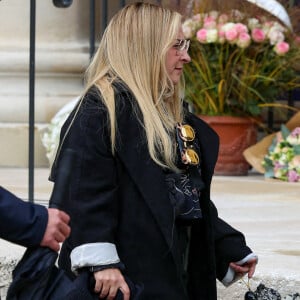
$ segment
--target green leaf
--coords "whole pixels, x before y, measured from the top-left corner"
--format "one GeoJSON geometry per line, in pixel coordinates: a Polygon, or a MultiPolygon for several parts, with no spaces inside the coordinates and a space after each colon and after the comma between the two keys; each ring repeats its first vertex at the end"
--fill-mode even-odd
{"type": "Polygon", "coordinates": [[[285,139],[289,136],[290,132],[290,131],[283,123],[281,126],[281,132],[284,139],[285,139]]]}
{"type": "Polygon", "coordinates": [[[266,170],[266,172],[264,174],[265,177],[270,178],[274,178],[274,173],[273,169],[268,169],[270,170],[266,170]]]}
{"type": "Polygon", "coordinates": [[[296,145],[293,147],[295,155],[300,155],[300,145],[296,145]]]}

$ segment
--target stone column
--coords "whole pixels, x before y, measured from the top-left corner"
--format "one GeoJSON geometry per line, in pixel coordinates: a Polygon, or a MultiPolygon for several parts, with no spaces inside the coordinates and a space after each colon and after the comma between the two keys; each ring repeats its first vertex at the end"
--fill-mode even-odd
{"type": "MultiPolygon", "coordinates": [[[[35,141],[35,166],[44,166],[48,164],[40,138],[39,129],[47,123],[62,106],[79,95],[82,90],[82,81],[83,73],[89,61],[89,0],[74,1],[70,7],[64,9],[55,7],[51,0],[44,1],[36,1],[36,54],[35,113],[36,130],[35,141]]],[[[0,38],[0,137],[1,141],[0,154],[0,166],[28,166],[28,127],[29,105],[29,37],[30,1],[9,0],[2,0],[0,4],[1,33],[0,38]]]]}

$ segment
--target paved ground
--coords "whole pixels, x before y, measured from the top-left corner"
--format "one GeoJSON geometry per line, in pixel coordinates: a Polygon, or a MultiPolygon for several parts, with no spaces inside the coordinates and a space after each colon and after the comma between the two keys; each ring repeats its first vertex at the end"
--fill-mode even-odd
{"type": "MultiPolygon", "coordinates": [[[[251,285],[253,289],[261,282],[270,287],[276,288],[284,296],[290,293],[300,292],[300,183],[287,183],[275,181],[265,181],[262,175],[252,173],[248,176],[236,177],[215,176],[212,186],[212,199],[218,208],[220,216],[245,234],[249,245],[259,255],[259,262],[256,273],[251,285]]],[[[1,168],[0,173],[0,184],[24,199],[28,198],[28,173],[27,169],[1,168]]],[[[47,179],[49,173],[48,169],[35,169],[35,198],[37,202],[46,204],[51,192],[52,184],[47,179]]],[[[243,299],[243,295],[247,289],[245,283],[241,281],[226,289],[219,284],[219,300],[225,300],[243,299]]],[[[16,259],[22,255],[24,248],[0,240],[0,258],[5,261],[11,263],[11,259],[16,259]]],[[[2,271],[0,278],[5,276],[2,271]]]]}

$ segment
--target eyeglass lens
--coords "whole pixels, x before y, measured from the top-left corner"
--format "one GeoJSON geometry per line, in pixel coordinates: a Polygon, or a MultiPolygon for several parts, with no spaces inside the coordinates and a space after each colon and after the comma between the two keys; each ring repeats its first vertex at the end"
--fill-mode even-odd
{"type": "Polygon", "coordinates": [[[182,154],[183,161],[186,161],[187,164],[198,165],[199,163],[199,157],[195,150],[194,150],[190,148],[185,148],[182,154]]]}
{"type": "Polygon", "coordinates": [[[195,137],[195,133],[193,129],[190,125],[185,124],[183,125],[178,125],[179,130],[180,134],[180,137],[185,141],[193,141],[195,137]]]}
{"type": "Polygon", "coordinates": [[[180,51],[188,51],[190,43],[190,40],[184,39],[177,39],[177,44],[176,42],[175,48],[180,51]]]}

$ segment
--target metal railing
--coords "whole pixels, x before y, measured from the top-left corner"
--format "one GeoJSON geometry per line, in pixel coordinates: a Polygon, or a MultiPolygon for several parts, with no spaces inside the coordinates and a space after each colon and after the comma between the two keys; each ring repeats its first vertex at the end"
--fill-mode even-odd
{"type": "Polygon", "coordinates": [[[34,200],[34,136],[35,114],[35,45],[36,23],[36,0],[30,0],[30,40],[29,63],[29,143],[28,172],[28,200],[33,203],[34,200]]]}

